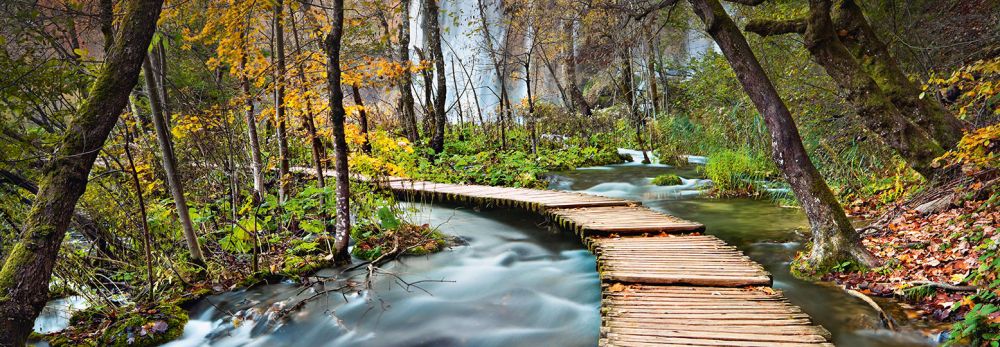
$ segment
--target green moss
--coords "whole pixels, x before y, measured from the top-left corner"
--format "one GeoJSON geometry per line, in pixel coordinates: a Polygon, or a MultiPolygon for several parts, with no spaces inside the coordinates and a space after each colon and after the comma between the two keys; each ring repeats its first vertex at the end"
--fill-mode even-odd
{"type": "Polygon", "coordinates": [[[99,344],[103,346],[128,346],[132,347],[155,346],[162,344],[180,337],[183,332],[184,326],[189,318],[187,312],[175,305],[163,304],[151,309],[145,310],[135,310],[120,317],[105,330],[98,340],[99,344]]]}
{"type": "Polygon", "coordinates": [[[658,176],[653,179],[651,183],[655,185],[662,186],[680,185],[682,182],[681,178],[675,174],[664,174],[658,176]]]}

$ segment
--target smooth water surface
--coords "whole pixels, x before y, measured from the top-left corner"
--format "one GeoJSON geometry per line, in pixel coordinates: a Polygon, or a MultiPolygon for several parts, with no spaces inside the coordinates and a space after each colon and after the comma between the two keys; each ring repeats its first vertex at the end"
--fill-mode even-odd
{"type": "MultiPolygon", "coordinates": [[[[277,313],[323,289],[318,285],[305,288],[291,284],[275,284],[208,297],[191,310],[192,319],[185,328],[184,336],[167,346],[546,346],[596,346],[600,323],[599,310],[600,292],[594,257],[572,238],[540,227],[536,216],[505,210],[481,212],[441,205],[422,205],[413,222],[439,225],[444,233],[460,237],[467,243],[436,254],[405,258],[385,265],[384,270],[393,273],[375,275],[371,290],[352,290],[348,294],[332,293],[310,302],[284,319],[275,319],[277,313]],[[413,283],[421,288],[407,286],[401,281],[413,283]]],[[[366,271],[355,271],[354,281],[363,281],[366,271]]],[[[327,269],[319,275],[335,275],[339,269],[327,269]]],[[[340,281],[330,281],[326,288],[342,285],[340,281]]]]}

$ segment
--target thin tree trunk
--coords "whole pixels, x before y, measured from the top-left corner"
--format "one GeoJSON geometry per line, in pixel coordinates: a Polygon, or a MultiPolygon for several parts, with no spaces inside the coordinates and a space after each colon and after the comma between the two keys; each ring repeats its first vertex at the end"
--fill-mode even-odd
{"type": "Polygon", "coordinates": [[[285,107],[283,101],[285,93],[285,81],[286,69],[285,60],[283,14],[283,0],[277,0],[273,21],[273,38],[275,45],[275,75],[274,80],[275,86],[274,95],[274,99],[276,130],[276,135],[278,139],[279,155],[279,173],[278,178],[279,188],[278,193],[279,197],[279,201],[283,202],[287,200],[290,180],[288,176],[289,170],[289,154],[287,136],[287,129],[285,113],[285,107]]]}
{"type": "Polygon", "coordinates": [[[126,142],[124,150],[129,164],[139,206],[141,225],[143,237],[143,244],[147,273],[148,295],[148,302],[154,302],[155,298],[153,267],[152,264],[151,241],[145,202],[142,191],[142,185],[141,185],[131,152],[131,130],[127,128],[124,130],[126,142]]]}
{"type": "Polygon", "coordinates": [[[436,79],[434,105],[433,113],[434,117],[434,129],[429,144],[430,148],[436,153],[441,153],[444,148],[444,136],[447,119],[445,112],[445,105],[447,94],[446,75],[441,38],[441,32],[438,17],[440,12],[436,0],[424,0],[424,17],[427,21],[427,25],[424,32],[426,41],[435,66],[435,73],[436,79]]]}
{"type": "Polygon", "coordinates": [[[254,110],[254,101],[250,89],[250,82],[245,72],[246,56],[241,56],[241,85],[245,100],[245,117],[251,154],[251,166],[253,179],[254,197],[256,201],[262,201],[267,192],[264,183],[263,164],[257,128],[257,122],[254,110]]]}
{"type": "Polygon", "coordinates": [[[358,83],[354,83],[351,85],[354,103],[359,107],[359,122],[361,133],[363,138],[362,149],[365,154],[371,154],[372,149],[369,140],[369,130],[368,119],[363,100],[358,83]]]}
{"type": "Polygon", "coordinates": [[[341,41],[343,34],[344,16],[343,12],[344,0],[333,0],[332,11],[333,22],[331,30],[325,39],[324,50],[328,56],[327,71],[327,76],[329,95],[330,119],[333,131],[335,162],[336,194],[336,216],[335,261],[341,263],[349,263],[351,259],[348,250],[348,246],[350,235],[350,189],[347,146],[344,126],[346,114],[343,104],[343,92],[341,88],[341,72],[340,59],[341,41]]]}
{"type": "Polygon", "coordinates": [[[537,154],[537,133],[535,116],[534,111],[534,105],[531,81],[531,66],[530,62],[531,58],[530,49],[524,64],[525,70],[525,80],[528,103],[528,116],[527,123],[529,128],[529,132],[532,154],[537,154]]]}
{"type": "Polygon", "coordinates": [[[642,164],[650,164],[651,160],[647,152],[644,140],[642,134],[643,117],[639,114],[637,104],[631,53],[629,47],[623,47],[620,58],[622,66],[623,82],[623,88],[622,92],[625,99],[625,103],[629,111],[629,116],[635,128],[635,137],[636,143],[643,156],[642,164]]]}
{"type": "Polygon", "coordinates": [[[417,143],[419,140],[419,133],[414,108],[414,101],[412,91],[412,75],[409,70],[411,63],[409,52],[410,50],[410,4],[411,0],[401,0],[401,5],[402,17],[399,24],[399,46],[398,51],[400,63],[407,69],[400,77],[399,85],[400,99],[400,113],[406,136],[411,143],[417,143]]]}
{"type": "Polygon", "coordinates": [[[806,263],[814,267],[824,267],[841,260],[855,260],[865,265],[874,265],[878,260],[860,244],[860,237],[850,223],[836,198],[812,163],[803,145],[791,114],[783,102],[738,28],[717,0],[689,0],[697,14],[705,24],[706,29],[719,46],[729,62],[745,91],[763,116],[771,136],[772,157],[801,204],[811,226],[813,245],[806,263]]]}
{"type": "Polygon", "coordinates": [[[126,105],[129,93],[136,83],[141,65],[147,51],[162,4],[162,0],[130,0],[123,3],[124,12],[120,19],[120,30],[107,54],[105,63],[97,74],[86,100],[70,123],[54,154],[43,170],[38,194],[24,224],[24,232],[20,241],[11,249],[0,272],[0,323],[0,346],[23,346],[36,319],[48,298],[48,285],[59,249],[77,202],[84,192],[90,171],[99,152],[126,105]]]}
{"type": "Polygon", "coordinates": [[[152,120],[157,140],[161,150],[163,167],[165,172],[168,187],[173,198],[177,212],[178,218],[182,226],[183,231],[191,257],[192,262],[201,266],[205,264],[196,234],[189,214],[183,187],[177,168],[175,154],[170,137],[170,132],[166,126],[166,121],[162,113],[160,94],[157,88],[153,71],[148,56],[142,66],[147,91],[150,101],[152,120]]]}

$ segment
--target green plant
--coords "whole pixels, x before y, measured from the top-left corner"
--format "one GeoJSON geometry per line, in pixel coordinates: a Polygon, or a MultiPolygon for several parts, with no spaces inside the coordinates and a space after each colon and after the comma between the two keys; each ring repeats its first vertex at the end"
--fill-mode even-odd
{"type": "Polygon", "coordinates": [[[727,196],[761,196],[765,191],[763,187],[765,181],[776,176],[776,170],[771,161],[761,154],[753,153],[748,150],[722,150],[709,155],[709,161],[703,169],[708,179],[712,180],[716,194],[727,196]]]}
{"type": "Polygon", "coordinates": [[[656,177],[651,181],[652,184],[660,186],[678,185],[682,183],[681,179],[678,175],[674,174],[664,174],[656,177]]]}

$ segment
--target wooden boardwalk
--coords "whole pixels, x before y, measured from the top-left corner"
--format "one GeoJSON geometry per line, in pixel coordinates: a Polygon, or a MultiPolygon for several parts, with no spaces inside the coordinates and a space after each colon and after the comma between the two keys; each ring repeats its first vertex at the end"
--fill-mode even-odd
{"type": "Polygon", "coordinates": [[[734,247],[713,236],[701,235],[703,225],[653,211],[634,201],[567,192],[469,185],[444,184],[393,178],[382,183],[402,199],[459,203],[485,207],[511,207],[536,212],[564,229],[575,232],[597,257],[597,265],[602,283],[602,325],[599,344],[605,346],[830,346],[830,332],[811,322],[809,317],[770,287],[772,281],[769,273],[734,247]]]}

